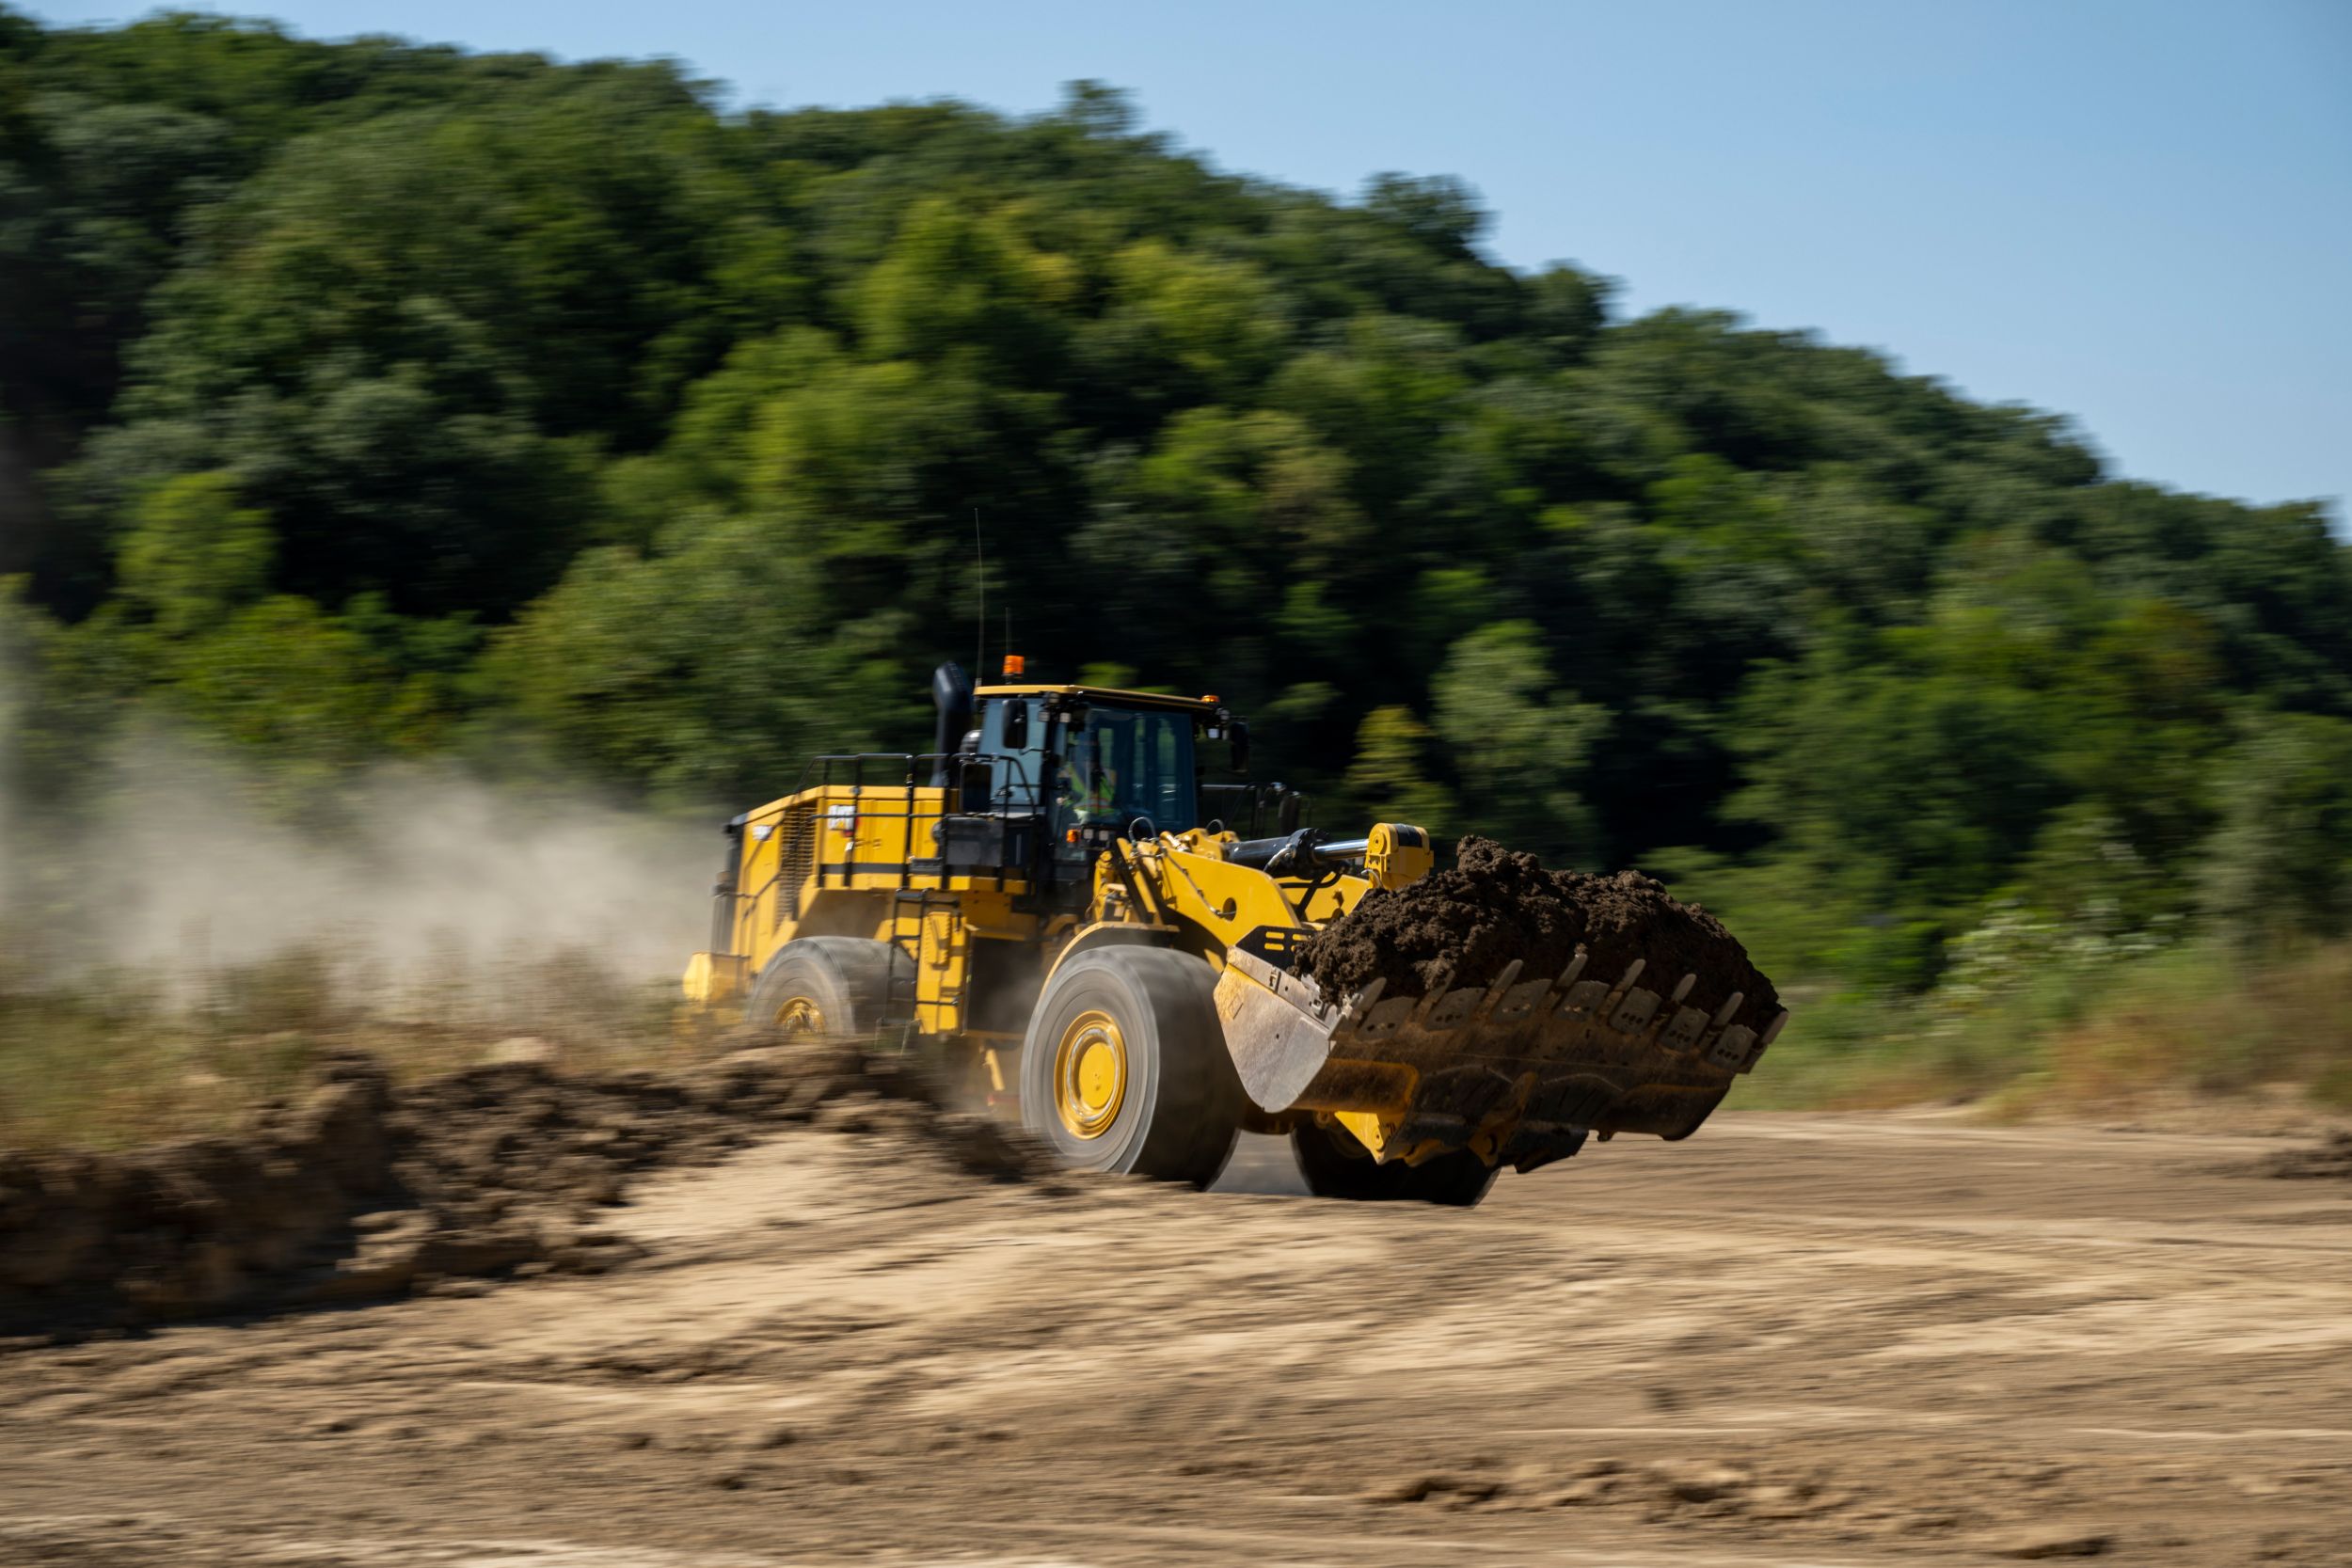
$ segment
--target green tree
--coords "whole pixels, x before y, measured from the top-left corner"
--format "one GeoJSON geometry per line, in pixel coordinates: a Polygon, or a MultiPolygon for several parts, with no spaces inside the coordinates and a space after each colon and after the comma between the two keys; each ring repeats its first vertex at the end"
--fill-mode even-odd
{"type": "Polygon", "coordinates": [[[1534,626],[1525,622],[1505,622],[1474,632],[1456,644],[1433,683],[1437,727],[1463,787],[1468,828],[1514,846],[1531,848],[1560,864],[1589,860],[1596,846],[1596,826],[1580,788],[1592,749],[1610,725],[1606,711],[1554,688],[1534,626]]]}
{"type": "Polygon", "coordinates": [[[825,566],[788,548],[789,531],[756,515],[702,521],[675,552],[648,558],[616,546],[583,554],[560,586],[499,638],[485,670],[517,715],[603,771],[675,798],[700,802],[780,794],[790,787],[812,752],[870,750],[919,724],[919,692],[904,680],[897,645],[906,627],[893,613],[844,624],[834,612],[825,566]]]}
{"type": "Polygon", "coordinates": [[[358,631],[305,599],[280,594],[235,610],[216,625],[172,646],[159,662],[165,708],[262,758],[292,804],[298,792],[394,752],[431,746],[437,724],[429,684],[402,677],[358,631]]]}
{"type": "Polygon", "coordinates": [[[975,214],[942,198],[922,199],[910,211],[890,251],[860,279],[857,290],[863,341],[872,355],[885,358],[938,357],[961,353],[984,353],[1003,371],[1037,370],[1053,362],[1062,331],[1061,307],[1073,291],[1075,270],[1066,259],[1035,246],[1009,209],[975,214]]]}
{"type": "Polygon", "coordinates": [[[1345,779],[1346,793],[1375,820],[1401,822],[1423,827],[1441,835],[1460,831],[1456,806],[1448,789],[1425,777],[1426,753],[1432,732],[1405,705],[1386,705],[1370,711],[1359,725],[1354,757],[1345,779]]]}
{"type": "Polygon", "coordinates": [[[233,478],[224,473],[189,474],[165,483],[132,507],[129,529],[120,541],[118,575],[123,598],[146,608],[162,634],[177,638],[206,630],[239,607],[259,597],[267,586],[275,541],[266,514],[239,504],[233,478]]]}
{"type": "Polygon", "coordinates": [[[2214,838],[2205,878],[2207,909],[2225,929],[2249,946],[2305,932],[2338,936],[2352,928],[2352,722],[2315,715],[2278,714],[2255,719],[2226,761],[2219,786],[2224,818],[2214,838]]]}

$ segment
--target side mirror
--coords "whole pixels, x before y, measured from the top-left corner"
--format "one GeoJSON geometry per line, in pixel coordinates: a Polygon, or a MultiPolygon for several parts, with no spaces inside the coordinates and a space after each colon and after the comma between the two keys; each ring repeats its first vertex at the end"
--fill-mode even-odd
{"type": "Polygon", "coordinates": [[[1248,722],[1237,716],[1229,718],[1227,724],[1230,745],[1230,768],[1236,774],[1247,774],[1249,761],[1249,739],[1248,722]]]}

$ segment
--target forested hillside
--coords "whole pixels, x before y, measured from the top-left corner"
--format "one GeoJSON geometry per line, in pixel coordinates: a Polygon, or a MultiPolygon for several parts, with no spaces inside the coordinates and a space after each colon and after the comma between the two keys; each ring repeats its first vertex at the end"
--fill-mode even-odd
{"type": "Polygon", "coordinates": [[[0,11],[0,558],[20,667],[9,758],[21,790],[70,798],[75,763],[126,713],[166,712],[310,789],[388,753],[548,759],[659,800],[731,810],[788,786],[809,751],[919,743],[930,665],[973,655],[984,535],[991,657],[1010,637],[1035,672],[1216,691],[1254,719],[1262,773],[1314,789],[1327,824],[1375,814],[1487,832],[1567,863],[1661,867],[1744,909],[1777,964],[1882,992],[1929,986],[2015,931],[2120,953],[2202,932],[2252,941],[2342,931],[2352,915],[2352,558],[2315,504],[2246,505],[2116,481],[2063,418],[1972,402],[1877,355],[1697,310],[1626,317],[1605,278],[1567,264],[1523,274],[1485,259],[1475,199],[1454,180],[1379,177],[1350,201],[1235,176],[1138,129],[1117,93],[1080,85],[1055,114],[1021,120],[954,103],[736,114],[664,64],[555,64],[375,40],[325,45],[208,18],[57,31],[0,11]]]}

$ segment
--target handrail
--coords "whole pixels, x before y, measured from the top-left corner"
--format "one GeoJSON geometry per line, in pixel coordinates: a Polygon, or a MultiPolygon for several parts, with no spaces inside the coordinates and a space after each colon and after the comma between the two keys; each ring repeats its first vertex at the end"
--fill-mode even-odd
{"type": "MultiPolygon", "coordinates": [[[[943,795],[939,817],[997,818],[999,839],[993,878],[999,892],[1012,879],[1036,880],[1039,867],[1025,863],[1015,865],[1015,829],[1025,810],[1042,821],[1042,793],[1021,756],[961,751],[925,753],[870,752],[820,754],[807,759],[788,800],[815,789],[850,789],[859,816],[912,822],[930,809],[916,800],[917,790],[937,790],[943,795]],[[963,770],[982,764],[1004,766],[1004,784],[988,797],[990,809],[978,812],[961,811],[963,770]],[[940,786],[928,781],[943,774],[951,782],[940,786]],[[887,768],[887,782],[867,777],[887,768]]],[[[780,847],[775,870],[755,889],[732,893],[729,920],[739,934],[744,918],[776,891],[791,869],[780,847]]],[[[904,855],[895,862],[899,891],[930,891],[914,888],[914,862],[920,860],[910,833],[904,855]]],[[[833,885],[819,847],[810,868],[818,890],[833,885]]],[[[949,874],[943,847],[937,876],[944,884],[949,874]]],[[[781,829],[792,815],[788,810],[777,813],[781,829]]],[[[1050,858],[1032,855],[1045,863],[1050,881],[1050,858]]],[[[861,873],[843,871],[844,881],[861,873]]],[[[821,820],[813,829],[822,833],[821,820]]]]}
{"type": "MultiPolygon", "coordinates": [[[[890,788],[941,788],[954,793],[960,788],[956,784],[933,784],[927,781],[945,769],[952,779],[958,769],[977,765],[1004,765],[1018,781],[1032,808],[1042,809],[1041,783],[1031,781],[1024,759],[1012,754],[961,751],[950,752],[906,753],[887,752],[825,753],[808,758],[788,799],[807,791],[812,772],[817,775],[817,787],[882,788],[880,782],[869,785],[866,776],[870,768],[890,763],[896,774],[890,788]],[[845,768],[849,776],[845,779],[834,776],[845,768]]],[[[1006,808],[1016,804],[1011,782],[993,798],[1006,808]]]]}

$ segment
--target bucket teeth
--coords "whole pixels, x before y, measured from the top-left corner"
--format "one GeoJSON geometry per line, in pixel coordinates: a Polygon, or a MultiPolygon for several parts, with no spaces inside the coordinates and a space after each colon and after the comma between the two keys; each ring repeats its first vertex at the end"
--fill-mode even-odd
{"type": "Polygon", "coordinates": [[[1521,960],[1513,959],[1506,964],[1494,981],[1483,993],[1476,1004],[1473,1022],[1484,1022],[1494,1013],[1497,1007],[1515,984],[1523,965],[1521,960]]]}
{"type": "Polygon", "coordinates": [[[1566,1015],[1579,1016],[1597,1012],[1609,997],[1609,989],[1601,981],[1581,981],[1569,988],[1563,1010],[1566,1015]]]}
{"type": "Polygon", "coordinates": [[[1386,999],[1367,1008],[1353,1031],[1353,1038],[1375,1044],[1395,1036],[1419,1011],[1420,1002],[1416,998],[1400,997],[1386,999]]]}
{"type": "Polygon", "coordinates": [[[1682,1007],[1677,1009],[1661,1037],[1660,1043],[1667,1049],[1679,1053],[1686,1053],[1698,1044],[1708,1026],[1708,1016],[1699,1008],[1682,1007]]]}
{"type": "Polygon", "coordinates": [[[1418,995],[1394,995],[1377,980],[1343,998],[1328,996],[1248,944],[1236,944],[1217,987],[1217,1010],[1244,1090],[1263,1111],[1373,1112],[1399,1119],[1400,1134],[1453,1148],[1489,1132],[1493,1157],[1505,1160],[1496,1117],[1510,1121],[1509,1138],[1544,1138],[1580,1128],[1685,1136],[1707,1117],[1738,1073],[1747,1072],[1787,1022],[1782,1011],[1755,1027],[1733,1023],[1750,998],[1701,990],[1706,974],[1665,970],[1656,990],[1640,985],[1649,965],[1633,959],[1613,981],[1593,977],[1588,953],[1581,950],[1554,975],[1530,974],[1518,960],[1479,983],[1457,984],[1450,968],[1418,995]]]}
{"type": "Polygon", "coordinates": [[[1546,1011],[1556,999],[1555,983],[1547,979],[1523,980],[1508,990],[1489,1016],[1491,1022],[1499,1025],[1518,1023],[1546,1011]]]}
{"type": "Polygon", "coordinates": [[[1360,1023],[1376,1005],[1385,990],[1387,983],[1385,976],[1376,976],[1349,999],[1335,1028],[1335,1033],[1360,1023]]]}
{"type": "Polygon", "coordinates": [[[1484,988],[1461,987],[1442,993],[1425,1019],[1426,1026],[1434,1030],[1451,1029],[1470,1022],[1486,994],[1484,988]]]}
{"type": "Polygon", "coordinates": [[[1754,1054],[1751,1049],[1756,1037],[1754,1030],[1737,1025],[1725,1029],[1718,1037],[1706,1056],[1710,1064],[1728,1071],[1742,1071],[1752,1063],[1754,1054]]]}
{"type": "Polygon", "coordinates": [[[1450,993],[1449,990],[1452,980],[1452,971],[1450,967],[1441,971],[1432,978],[1411,1020],[1417,1025],[1428,1021],[1450,993]]]}
{"type": "Polygon", "coordinates": [[[1644,1033],[1657,1011],[1661,999],[1656,993],[1645,990],[1635,989],[1627,992],[1624,999],[1609,1020],[1609,1026],[1620,1034],[1634,1035],[1644,1033]]]}
{"type": "Polygon", "coordinates": [[[1660,1001],[1655,993],[1635,989],[1634,982],[1640,978],[1646,966],[1646,959],[1635,958],[1612,989],[1608,990],[1596,1010],[1606,1019],[1608,1027],[1620,1033],[1633,1033],[1645,1023],[1660,1001]]]}

